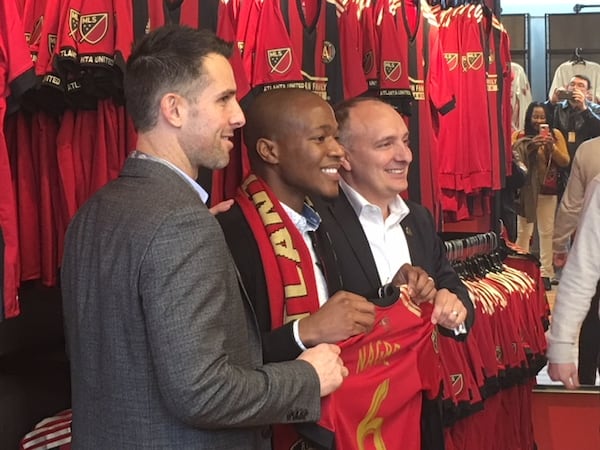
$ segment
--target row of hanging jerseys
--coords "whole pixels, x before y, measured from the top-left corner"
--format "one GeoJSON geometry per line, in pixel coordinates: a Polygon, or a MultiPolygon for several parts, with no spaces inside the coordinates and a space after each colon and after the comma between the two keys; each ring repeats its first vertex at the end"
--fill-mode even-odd
{"type": "MultiPolygon", "coordinates": [[[[440,223],[489,214],[492,190],[498,190],[511,169],[510,134],[510,56],[507,32],[483,2],[455,1],[450,9],[441,7],[449,2],[438,2],[433,8],[424,0],[134,0],[116,2],[105,0],[11,0],[2,3],[0,49],[6,49],[11,94],[9,112],[19,98],[21,110],[5,119],[6,138],[0,135],[0,209],[0,228],[3,232],[5,276],[0,320],[18,315],[17,287],[21,281],[41,280],[44,285],[56,286],[66,224],[84,201],[117,174],[137,138],[122,104],[122,80],[124,65],[135,39],[164,24],[173,23],[213,29],[220,37],[235,43],[232,62],[241,101],[257,91],[288,86],[302,87],[317,92],[332,103],[358,95],[376,95],[396,105],[409,122],[413,160],[409,174],[409,197],[429,208],[440,223]]],[[[248,168],[241,143],[233,150],[229,167],[212,175],[211,202],[231,197],[248,168]]]]}
{"type": "MultiPolygon", "coordinates": [[[[414,305],[405,289],[388,288],[377,302],[378,325],[370,333],[353,337],[341,343],[341,355],[350,373],[339,390],[322,400],[322,417],[318,424],[303,424],[293,433],[289,427],[274,427],[274,449],[281,450],[300,448],[334,450],[397,448],[413,449],[430,448],[452,450],[534,450],[531,395],[536,375],[545,363],[546,340],[543,333],[547,327],[549,313],[544,291],[538,289],[540,282],[539,262],[529,255],[520,254],[502,244],[494,232],[446,242],[447,254],[467,286],[475,308],[475,323],[465,342],[440,335],[429,321],[431,305],[414,305]],[[441,399],[443,423],[439,424],[442,443],[430,442],[430,447],[420,447],[419,418],[414,416],[421,403],[422,395],[430,401],[441,399]]],[[[67,410],[43,421],[21,441],[21,450],[69,449],[71,411],[67,410]]]]}

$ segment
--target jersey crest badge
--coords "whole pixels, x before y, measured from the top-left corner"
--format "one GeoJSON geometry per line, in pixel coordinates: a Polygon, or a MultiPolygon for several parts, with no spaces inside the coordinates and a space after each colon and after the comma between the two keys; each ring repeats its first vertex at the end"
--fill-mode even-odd
{"type": "Polygon", "coordinates": [[[383,61],[383,66],[384,70],[385,78],[393,82],[395,82],[399,80],[401,76],[402,72],[402,64],[398,61],[383,61]]]}
{"type": "Polygon", "coordinates": [[[76,36],[79,26],[80,12],[74,9],[70,9],[69,12],[69,36],[76,40],[76,36]]]}
{"type": "Polygon", "coordinates": [[[336,50],[334,45],[330,42],[326,40],[323,43],[322,56],[321,58],[323,63],[327,64],[331,63],[334,59],[336,55],[336,50]]]}
{"type": "Polygon", "coordinates": [[[459,373],[457,374],[450,374],[452,389],[454,396],[458,395],[463,391],[464,387],[464,379],[463,374],[459,373]]]}
{"type": "Polygon", "coordinates": [[[289,71],[292,65],[292,57],[291,48],[283,48],[267,50],[267,56],[269,65],[271,68],[271,73],[275,72],[280,74],[284,74],[289,71]]]}
{"type": "Polygon", "coordinates": [[[108,31],[108,13],[81,15],[79,22],[79,29],[81,36],[80,42],[86,42],[93,45],[96,44],[102,40],[108,31]]]}
{"type": "Polygon", "coordinates": [[[55,34],[48,34],[48,50],[51,56],[54,52],[54,50],[56,46],[57,40],[57,35],[55,34]]]}
{"type": "Polygon", "coordinates": [[[459,57],[458,53],[444,53],[444,56],[446,60],[449,70],[451,71],[455,70],[458,66],[459,57]]]}
{"type": "Polygon", "coordinates": [[[363,72],[366,74],[370,73],[373,69],[374,63],[374,58],[373,51],[368,51],[368,52],[364,54],[362,62],[363,68],[363,72]]]}
{"type": "Polygon", "coordinates": [[[483,66],[483,53],[481,52],[467,52],[466,57],[468,65],[468,69],[469,68],[473,70],[478,70],[482,68],[483,66]]]}
{"type": "Polygon", "coordinates": [[[41,35],[42,28],[44,20],[44,16],[42,14],[36,21],[31,32],[31,33],[28,38],[28,44],[30,45],[34,45],[39,44],[39,42],[41,35]]]}

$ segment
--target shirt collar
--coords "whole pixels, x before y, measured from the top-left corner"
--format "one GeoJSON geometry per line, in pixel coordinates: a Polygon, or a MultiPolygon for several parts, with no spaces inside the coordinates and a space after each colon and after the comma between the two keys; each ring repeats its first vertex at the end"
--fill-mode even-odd
{"type": "Polygon", "coordinates": [[[311,207],[308,204],[304,203],[303,209],[301,213],[297,212],[282,202],[281,204],[283,208],[294,224],[299,231],[303,232],[312,231],[316,231],[321,223],[321,219],[318,213],[311,207]]]}
{"type": "Polygon", "coordinates": [[[150,160],[164,165],[174,171],[180,176],[197,192],[201,199],[203,203],[207,202],[209,196],[207,192],[203,189],[201,185],[199,184],[187,174],[175,165],[168,161],[164,159],[142,152],[138,150],[134,150],[129,156],[130,158],[143,159],[150,160]]]}
{"type": "MultiPolygon", "coordinates": [[[[342,179],[339,182],[341,188],[346,195],[351,205],[355,212],[359,217],[365,207],[370,207],[380,209],[378,206],[371,203],[367,200],[357,191],[342,179]]],[[[395,218],[397,217],[398,222],[402,221],[410,212],[410,209],[400,195],[397,195],[389,205],[390,212],[390,216],[395,218]]]]}

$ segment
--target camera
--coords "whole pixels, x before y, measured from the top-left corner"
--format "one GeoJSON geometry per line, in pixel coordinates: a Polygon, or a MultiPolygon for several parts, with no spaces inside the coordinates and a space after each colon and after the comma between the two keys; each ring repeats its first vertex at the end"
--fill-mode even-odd
{"type": "Polygon", "coordinates": [[[546,137],[550,136],[550,132],[549,125],[547,124],[540,124],[539,127],[539,135],[545,137],[546,137]]]}
{"type": "Polygon", "coordinates": [[[562,90],[557,92],[557,96],[559,100],[572,100],[573,98],[573,92],[569,91],[564,91],[562,90]]]}

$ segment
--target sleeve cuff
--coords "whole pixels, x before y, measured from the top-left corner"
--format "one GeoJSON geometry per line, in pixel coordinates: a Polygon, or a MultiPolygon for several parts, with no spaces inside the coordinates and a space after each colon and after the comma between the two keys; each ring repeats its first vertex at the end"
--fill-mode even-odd
{"type": "Polygon", "coordinates": [[[299,333],[299,320],[295,320],[292,325],[293,329],[293,333],[294,339],[299,348],[303,351],[307,350],[306,346],[303,343],[300,338],[299,333]]]}

